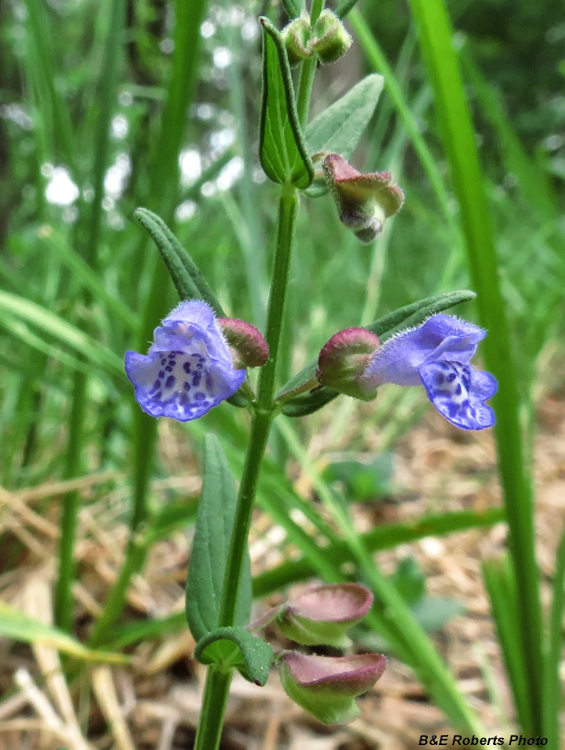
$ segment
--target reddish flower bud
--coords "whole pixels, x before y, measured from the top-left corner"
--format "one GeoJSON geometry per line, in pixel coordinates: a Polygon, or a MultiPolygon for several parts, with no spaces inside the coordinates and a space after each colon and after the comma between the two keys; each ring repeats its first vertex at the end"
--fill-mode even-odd
{"type": "Polygon", "coordinates": [[[277,626],[289,638],[303,645],[329,645],[340,648],[347,648],[351,642],[345,633],[365,616],[371,607],[373,599],[371,592],[363,586],[353,583],[329,584],[310,588],[295,597],[282,607],[276,619],[277,626]]]}
{"type": "Polygon", "coordinates": [[[324,723],[341,723],[353,720],[360,712],[354,698],[367,691],[380,678],[386,666],[386,660],[384,656],[376,654],[369,654],[341,657],[326,657],[302,654],[291,652],[283,656],[279,665],[281,681],[286,692],[292,699],[324,723]]]}
{"type": "Polygon", "coordinates": [[[319,354],[317,377],[321,384],[335,389],[347,395],[364,400],[372,400],[376,395],[376,388],[370,389],[360,379],[365,371],[372,356],[380,344],[378,337],[365,328],[349,328],[335,334],[324,346],[319,354]]]}
{"type": "Polygon", "coordinates": [[[340,219],[344,225],[353,230],[358,239],[364,242],[370,242],[381,233],[385,220],[399,211],[404,201],[404,194],[398,186],[390,184],[391,174],[387,172],[362,174],[356,170],[339,154],[330,154],[325,157],[323,164],[324,172],[340,214],[340,219]]]}
{"type": "Polygon", "coordinates": [[[267,362],[269,355],[269,348],[262,334],[252,325],[242,320],[227,318],[217,318],[218,322],[230,348],[236,366],[242,368],[263,366],[267,362]]]}

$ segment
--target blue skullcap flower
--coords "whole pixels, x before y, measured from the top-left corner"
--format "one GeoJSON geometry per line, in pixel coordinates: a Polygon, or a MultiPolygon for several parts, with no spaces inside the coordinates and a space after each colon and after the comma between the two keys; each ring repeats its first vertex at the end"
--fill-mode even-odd
{"type": "Polygon", "coordinates": [[[211,308],[205,302],[194,300],[182,303],[171,312],[154,331],[154,342],[145,356],[129,350],[125,356],[125,369],[128,377],[134,386],[136,399],[143,410],[154,417],[166,416],[183,422],[201,417],[213,407],[229,397],[241,386],[245,378],[245,369],[234,369],[230,351],[220,327],[211,308]]]}
{"type": "Polygon", "coordinates": [[[436,314],[420,326],[400,333],[375,350],[364,372],[359,378],[359,385],[369,390],[387,382],[405,386],[424,385],[429,399],[442,416],[459,428],[477,430],[491,427],[495,422],[494,411],[483,402],[494,395],[498,386],[496,380],[490,373],[476,370],[469,363],[476,351],[478,344],[487,334],[484,330],[468,322],[443,314],[436,314]]]}

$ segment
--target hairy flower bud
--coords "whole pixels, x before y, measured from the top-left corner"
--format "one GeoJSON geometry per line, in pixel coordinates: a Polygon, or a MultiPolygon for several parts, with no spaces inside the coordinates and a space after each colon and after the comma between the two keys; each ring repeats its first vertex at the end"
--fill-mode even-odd
{"type": "Polygon", "coordinates": [[[325,176],[331,190],[339,212],[341,222],[353,231],[362,242],[371,242],[381,233],[385,220],[399,211],[404,201],[404,194],[398,186],[390,184],[391,176],[389,172],[379,172],[363,174],[355,170],[340,154],[329,154],[324,158],[323,167],[325,176]]]}
{"type": "Polygon", "coordinates": [[[363,586],[353,583],[323,585],[310,588],[291,600],[280,609],[275,621],[282,633],[292,640],[304,645],[328,645],[340,648],[346,648],[352,643],[345,633],[365,616],[370,609],[373,599],[371,592],[363,586]]]}
{"type": "Polygon", "coordinates": [[[309,655],[292,652],[284,655],[279,664],[279,672],[284,689],[292,699],[324,723],[341,723],[351,721],[359,715],[360,711],[354,699],[372,687],[382,674],[386,666],[386,660],[384,656],[376,654],[367,654],[342,657],[328,657],[309,655]]]}
{"type": "Polygon", "coordinates": [[[368,401],[373,399],[376,395],[376,388],[368,389],[365,383],[361,384],[360,379],[365,372],[373,354],[378,348],[380,343],[377,336],[365,328],[349,328],[337,333],[325,344],[320,353],[318,361],[317,379],[321,384],[332,388],[352,397],[368,401]]]}
{"type": "Polygon", "coordinates": [[[282,35],[286,48],[289,62],[291,66],[298,64],[299,62],[312,56],[312,50],[310,44],[310,19],[307,13],[303,12],[300,17],[293,20],[282,30],[282,35]]]}
{"type": "Polygon", "coordinates": [[[217,320],[231,350],[234,366],[239,368],[258,367],[262,366],[267,362],[269,355],[269,348],[262,334],[252,325],[239,319],[219,318],[217,320]]]}
{"type": "Polygon", "coordinates": [[[340,19],[331,11],[326,8],[321,14],[314,26],[311,42],[311,48],[318,56],[322,63],[327,64],[336,61],[346,53],[350,47],[353,41],[351,35],[348,33],[340,19]]]}
{"type": "Polygon", "coordinates": [[[352,43],[352,38],[346,30],[340,19],[332,11],[325,9],[312,28],[309,15],[303,11],[299,18],[292,20],[282,31],[282,36],[286,47],[289,63],[294,66],[301,61],[317,55],[320,61],[324,64],[334,62],[347,52],[352,43]]]}

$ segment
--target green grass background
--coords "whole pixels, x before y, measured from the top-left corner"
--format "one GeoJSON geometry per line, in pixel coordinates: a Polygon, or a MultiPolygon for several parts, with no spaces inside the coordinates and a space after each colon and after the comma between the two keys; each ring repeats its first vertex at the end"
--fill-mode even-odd
{"type": "MultiPolygon", "coordinates": [[[[127,622],[114,631],[130,576],[141,566],[152,541],[194,519],[181,503],[168,520],[153,512],[148,482],[165,471],[154,456],[158,424],[140,413],[121,365],[126,348],[145,349],[160,318],[177,300],[154,247],[131,217],[139,204],[160,213],[186,246],[229,313],[263,326],[276,219],[277,188],[263,179],[257,158],[261,63],[256,4],[106,0],[49,4],[38,0],[0,7],[0,485],[11,490],[104,469],[126,469],[132,494],[131,530],[148,523],[147,544],[130,549],[131,569],[125,570],[95,631],[94,645],[127,640],[127,622]],[[62,207],[48,199],[54,169],[64,168],[78,189],[73,203],[62,207]],[[108,169],[129,164],[119,196],[108,194],[108,169]],[[202,174],[181,180],[180,157],[198,153],[202,174]],[[226,189],[236,158],[238,178],[226,189]]],[[[406,192],[406,205],[375,244],[363,247],[340,225],[330,197],[302,201],[292,270],[281,382],[311,359],[335,330],[364,323],[419,298],[457,288],[472,288],[479,293],[478,303],[456,310],[490,329],[483,357],[504,386],[498,400],[500,466],[511,534],[510,562],[488,567],[486,579],[522,727],[556,737],[559,696],[553,665],[561,643],[560,612],[565,551],[557,567],[553,616],[542,629],[532,527],[531,456],[535,426],[533,393],[564,386],[561,373],[541,368],[550,355],[559,362],[563,341],[565,124],[563,19],[558,2],[520,3],[457,0],[448,4],[451,26],[440,1],[360,3],[348,18],[357,43],[343,62],[320,70],[314,92],[315,112],[338,97],[369,71],[385,75],[385,88],[375,116],[352,161],[359,170],[390,170],[406,192]]],[[[398,609],[406,626],[399,635],[377,617],[371,624],[396,644],[398,654],[413,666],[455,724],[476,726],[433,654],[406,644],[411,621],[382,579],[321,478],[319,489],[362,576],[398,609]]],[[[318,575],[337,577],[287,514],[296,505],[313,514],[291,488],[281,469],[289,456],[304,462],[299,443],[308,441],[320,418],[284,421],[274,437],[260,502],[300,548],[318,575]],[[270,503],[268,487],[276,487],[280,503],[270,503]]],[[[62,577],[57,588],[57,624],[66,631],[72,627],[73,530],[81,497],[71,493],[63,499],[62,577]]],[[[207,430],[222,432],[232,467],[240,467],[247,417],[226,403],[185,432],[193,443],[207,430]]],[[[386,433],[390,446],[421,413],[421,400],[410,391],[379,397],[373,427],[386,433]]],[[[336,437],[351,412],[340,404],[334,411],[336,437]]],[[[287,21],[282,8],[269,5],[267,12],[279,28],[287,21]]],[[[17,565],[18,549],[4,549],[5,569],[17,565]]],[[[361,429],[347,447],[362,447],[361,429]]]]}

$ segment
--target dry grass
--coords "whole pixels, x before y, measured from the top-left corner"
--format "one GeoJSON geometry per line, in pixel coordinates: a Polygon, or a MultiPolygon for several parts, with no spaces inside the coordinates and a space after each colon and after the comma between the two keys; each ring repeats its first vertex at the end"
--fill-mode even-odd
{"type": "MultiPolygon", "coordinates": [[[[72,750],[178,750],[192,747],[204,675],[203,669],[189,658],[195,643],[186,632],[142,643],[131,650],[131,666],[90,666],[71,690],[65,679],[59,655],[49,645],[26,646],[0,640],[0,750],[55,750],[62,747],[72,750]]],[[[43,502],[74,486],[83,496],[77,556],[81,580],[74,587],[77,635],[83,637],[120,565],[127,532],[122,520],[129,491],[116,473],[87,476],[72,483],[57,483],[12,493],[0,489],[0,527],[22,545],[18,566],[0,576],[0,598],[48,624],[54,578],[54,553],[58,536],[57,503],[49,503],[47,513],[40,512],[43,502]]],[[[451,733],[440,711],[430,704],[408,668],[391,658],[384,676],[361,702],[362,717],[346,727],[323,727],[286,698],[275,672],[262,690],[235,677],[222,750],[371,750],[410,750],[418,746],[419,735],[451,733]]],[[[458,598],[466,607],[466,615],[453,619],[434,639],[457,676],[459,684],[491,732],[507,734],[511,704],[480,573],[480,560],[501,550],[506,537],[503,525],[490,529],[425,540],[378,556],[384,570],[392,570],[400,558],[413,554],[427,575],[429,594],[458,598]]],[[[499,503],[492,438],[488,433],[461,434],[431,413],[398,445],[394,503],[355,507],[356,522],[360,531],[381,522],[406,519],[425,513],[470,508],[481,510],[499,503]]],[[[540,431],[536,451],[539,557],[544,579],[549,581],[565,506],[565,401],[546,398],[539,410],[540,431]]],[[[129,596],[129,618],[155,618],[183,609],[182,585],[190,547],[186,536],[178,532],[154,548],[143,575],[134,580],[129,596]]],[[[285,533],[258,514],[250,548],[256,573],[280,556],[285,533]]],[[[154,486],[157,495],[171,488],[190,494],[198,493],[198,477],[175,476],[154,486]]],[[[307,494],[309,484],[297,474],[296,485],[307,494]]],[[[173,471],[177,447],[166,458],[173,471]]],[[[377,437],[367,441],[369,451],[378,448],[377,437]]]]}

